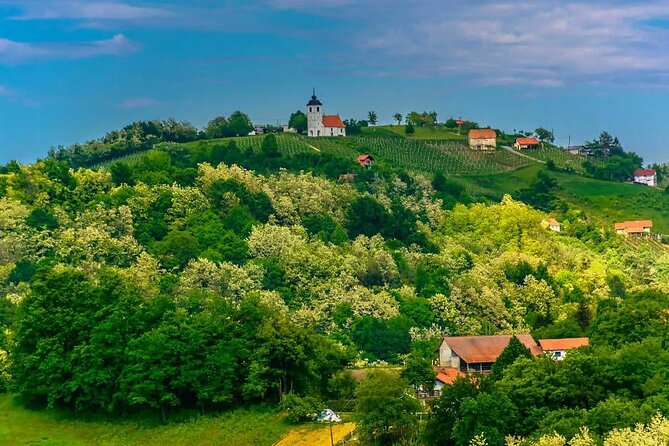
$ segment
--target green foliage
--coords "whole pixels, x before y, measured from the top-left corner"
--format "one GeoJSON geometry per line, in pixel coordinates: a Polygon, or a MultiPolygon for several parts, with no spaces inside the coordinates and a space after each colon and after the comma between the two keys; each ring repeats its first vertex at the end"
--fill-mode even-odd
{"type": "Polygon", "coordinates": [[[502,378],[506,369],[512,364],[520,358],[532,358],[532,355],[530,351],[516,336],[512,336],[507,347],[502,352],[492,367],[492,378],[498,380],[502,378]]]}
{"type": "Polygon", "coordinates": [[[411,346],[411,340],[409,334],[409,329],[411,326],[411,320],[404,316],[401,316],[385,321],[368,317],[364,317],[356,322],[352,334],[352,338],[358,347],[365,352],[365,356],[372,360],[381,360],[395,362],[397,355],[409,353],[411,346]]]}
{"type": "Polygon", "coordinates": [[[287,414],[287,418],[291,423],[296,424],[302,423],[308,421],[313,421],[317,415],[322,411],[322,404],[316,399],[312,397],[301,397],[293,393],[289,393],[282,398],[281,407],[287,414]]]}
{"type": "Polygon", "coordinates": [[[307,121],[307,117],[302,111],[298,110],[290,115],[288,126],[296,130],[300,133],[306,132],[308,125],[307,121]]]}
{"type": "Polygon", "coordinates": [[[431,360],[416,353],[412,353],[407,360],[404,368],[401,373],[401,377],[405,379],[407,383],[417,389],[421,388],[428,392],[433,391],[435,380],[435,376],[431,360]]]}
{"type": "Polygon", "coordinates": [[[404,131],[405,129],[405,134],[410,135],[414,134],[415,133],[415,129],[413,124],[409,123],[406,124],[404,131]]]}
{"type": "Polygon", "coordinates": [[[43,208],[35,208],[26,219],[26,224],[31,227],[40,230],[56,230],[59,226],[58,222],[55,216],[48,211],[43,208]]]}
{"type": "Polygon", "coordinates": [[[359,418],[359,429],[361,436],[371,444],[388,445],[399,444],[402,440],[411,436],[417,427],[417,418],[415,414],[420,410],[420,403],[411,395],[406,383],[402,378],[395,374],[380,371],[370,373],[367,377],[358,387],[356,394],[356,412],[359,418]]]}

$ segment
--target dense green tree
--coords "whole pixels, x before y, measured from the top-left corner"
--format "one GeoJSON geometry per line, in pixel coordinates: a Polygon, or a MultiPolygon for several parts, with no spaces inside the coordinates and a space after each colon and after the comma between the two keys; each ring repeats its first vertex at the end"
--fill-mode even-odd
{"type": "Polygon", "coordinates": [[[45,209],[43,208],[35,208],[26,219],[26,224],[31,227],[41,230],[45,229],[48,230],[53,230],[58,228],[59,226],[58,222],[55,216],[45,209]]]}
{"type": "Polygon", "coordinates": [[[306,132],[308,124],[307,123],[307,116],[301,111],[299,110],[291,114],[288,125],[292,128],[299,132],[297,133],[302,133],[306,132]]]}
{"type": "Polygon", "coordinates": [[[352,202],[347,212],[347,225],[348,233],[353,237],[363,234],[370,236],[384,231],[390,220],[390,215],[383,205],[378,201],[371,197],[363,196],[352,202]]]}
{"type": "Polygon", "coordinates": [[[378,118],[377,114],[373,111],[369,111],[367,115],[368,117],[367,122],[368,120],[369,124],[373,126],[377,124],[378,120],[378,118]]]}
{"type": "Polygon", "coordinates": [[[520,358],[532,358],[532,353],[516,336],[512,336],[507,347],[502,352],[495,362],[492,367],[492,377],[498,380],[502,378],[506,369],[517,360],[520,358]]]}
{"type": "Polygon", "coordinates": [[[210,120],[204,130],[206,135],[208,139],[222,138],[227,136],[228,121],[225,117],[221,116],[210,120]]]}
{"type": "Polygon", "coordinates": [[[226,136],[246,136],[253,130],[253,126],[249,117],[245,114],[240,111],[234,111],[228,118],[228,124],[226,128],[226,136]]]}
{"type": "Polygon", "coordinates": [[[402,114],[400,113],[396,113],[393,115],[393,119],[398,122],[397,123],[398,127],[400,125],[403,118],[402,114]]]}
{"type": "Polygon", "coordinates": [[[370,373],[367,377],[358,387],[356,394],[356,412],[360,418],[359,427],[361,436],[370,444],[389,445],[398,444],[410,437],[415,433],[417,426],[416,412],[420,410],[420,403],[411,395],[411,391],[407,387],[407,382],[397,375],[380,371],[370,373]]]}

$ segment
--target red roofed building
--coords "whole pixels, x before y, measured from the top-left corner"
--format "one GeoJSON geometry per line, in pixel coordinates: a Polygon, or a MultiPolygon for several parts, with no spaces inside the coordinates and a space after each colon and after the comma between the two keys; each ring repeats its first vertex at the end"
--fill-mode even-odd
{"type": "Polygon", "coordinates": [[[517,138],[514,144],[514,148],[518,150],[523,149],[534,149],[540,147],[540,142],[535,138],[519,137],[521,138],[517,138]]]}
{"type": "Polygon", "coordinates": [[[657,186],[657,175],[655,169],[636,169],[633,174],[633,179],[634,183],[641,184],[645,184],[645,185],[654,187],[657,186]]]}
{"type": "Polygon", "coordinates": [[[589,338],[581,338],[550,339],[539,340],[539,344],[545,354],[556,360],[563,360],[567,351],[573,349],[589,345],[589,338]]]}
{"type": "MultiPolygon", "coordinates": [[[[497,335],[495,336],[478,336],[444,337],[439,347],[439,366],[445,368],[449,367],[457,369],[463,372],[476,372],[485,373],[489,372],[499,356],[508,345],[513,335],[497,335]]],[[[536,356],[542,353],[541,349],[529,334],[521,334],[515,336],[536,356]]]]}
{"type": "Polygon", "coordinates": [[[628,221],[620,223],[615,223],[614,227],[616,234],[626,236],[641,236],[645,235],[650,234],[653,224],[652,220],[642,220],[638,221],[628,221]]]}
{"type": "Polygon", "coordinates": [[[492,129],[471,129],[468,136],[469,145],[472,150],[496,150],[496,132],[492,129]]]}
{"type": "Polygon", "coordinates": [[[346,127],[339,115],[324,115],[324,108],[322,103],[317,98],[314,91],[310,101],[307,103],[307,134],[309,137],[332,136],[346,136],[346,127]]]}
{"type": "Polygon", "coordinates": [[[356,162],[357,162],[364,168],[368,168],[372,166],[374,158],[370,155],[364,154],[357,157],[356,162]]]}

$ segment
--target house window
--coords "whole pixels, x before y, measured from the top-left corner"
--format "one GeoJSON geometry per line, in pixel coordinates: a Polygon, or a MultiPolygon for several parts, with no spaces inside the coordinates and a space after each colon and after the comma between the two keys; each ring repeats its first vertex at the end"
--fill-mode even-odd
{"type": "Polygon", "coordinates": [[[317,113],[318,112],[320,111],[320,107],[315,108],[317,109],[317,113]]]}
{"type": "Polygon", "coordinates": [[[311,114],[312,110],[312,107],[309,107],[309,111],[311,114]]]}
{"type": "Polygon", "coordinates": [[[330,131],[330,136],[334,136],[334,131],[332,128],[330,131]]]}
{"type": "Polygon", "coordinates": [[[317,132],[317,136],[320,136],[321,133],[319,129],[317,132]]]}

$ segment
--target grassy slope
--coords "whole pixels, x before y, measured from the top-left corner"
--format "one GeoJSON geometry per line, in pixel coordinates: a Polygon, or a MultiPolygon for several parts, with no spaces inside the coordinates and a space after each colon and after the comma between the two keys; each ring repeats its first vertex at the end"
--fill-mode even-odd
{"type": "MultiPolygon", "coordinates": [[[[612,182],[597,180],[577,175],[557,172],[553,174],[562,188],[560,194],[570,202],[582,209],[589,215],[594,217],[603,224],[612,224],[617,221],[645,219],[650,219],[654,221],[656,230],[665,234],[669,234],[669,196],[660,189],[625,183],[612,182]]],[[[502,174],[464,178],[474,188],[478,188],[480,192],[495,196],[507,193],[511,194],[527,185],[542,167],[538,163],[515,171],[502,174]]]]}
{"type": "Polygon", "coordinates": [[[414,127],[415,133],[413,134],[406,135],[404,125],[388,125],[384,126],[377,126],[362,129],[365,136],[371,135],[374,136],[383,136],[384,133],[389,133],[400,136],[410,139],[447,140],[465,142],[467,141],[467,135],[458,133],[443,126],[425,127],[414,127]]]}
{"type": "Polygon", "coordinates": [[[283,422],[278,414],[270,412],[237,410],[220,416],[199,417],[191,421],[164,425],[123,421],[115,422],[77,421],[49,411],[30,411],[18,405],[9,396],[0,396],[0,444],[6,445],[38,444],[47,446],[128,445],[146,446],[183,445],[270,446],[285,435],[290,429],[289,425],[283,422]]]}

